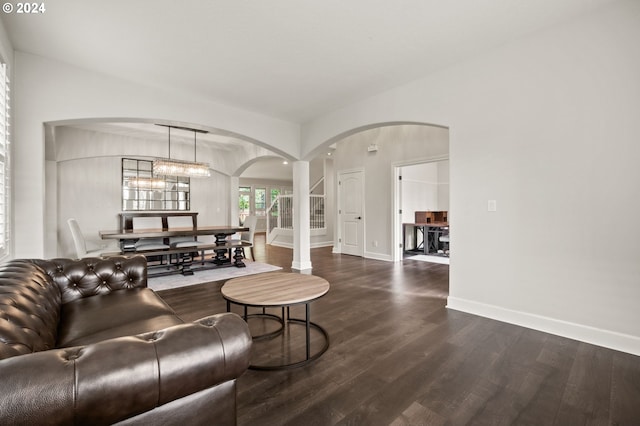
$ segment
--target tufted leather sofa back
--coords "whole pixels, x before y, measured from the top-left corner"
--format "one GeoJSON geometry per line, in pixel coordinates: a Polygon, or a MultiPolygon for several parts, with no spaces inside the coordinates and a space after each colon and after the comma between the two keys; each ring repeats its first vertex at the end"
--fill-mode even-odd
{"type": "Polygon", "coordinates": [[[57,335],[57,329],[60,316],[61,294],[59,289],[41,268],[27,260],[14,260],[0,266],[0,360],[18,355],[47,350],[54,348],[57,335]]]}
{"type": "Polygon", "coordinates": [[[109,293],[116,290],[147,287],[147,264],[146,259],[142,254],[130,257],[118,256],[103,258],[85,258],[80,260],[64,258],[47,260],[35,259],[30,261],[43,269],[45,273],[49,275],[60,290],[63,304],[75,300],[96,295],[109,293]]]}
{"type": "Polygon", "coordinates": [[[147,286],[147,275],[146,260],[143,255],[133,257],[87,258],[79,260],[67,259],[42,260],[38,259],[20,259],[10,261],[0,266],[0,359],[47,350],[55,348],[62,304],[81,298],[108,293],[112,291],[147,286]]]}

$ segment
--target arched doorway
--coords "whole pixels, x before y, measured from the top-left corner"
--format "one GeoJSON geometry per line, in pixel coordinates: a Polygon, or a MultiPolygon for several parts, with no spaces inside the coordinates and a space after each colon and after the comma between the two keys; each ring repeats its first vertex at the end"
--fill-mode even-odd
{"type": "MultiPolygon", "coordinates": [[[[391,261],[400,261],[402,257],[398,249],[401,238],[396,197],[396,168],[405,164],[413,164],[426,163],[449,158],[449,132],[447,127],[419,123],[384,123],[377,126],[370,126],[354,132],[347,132],[347,136],[331,139],[335,145],[334,166],[336,176],[346,172],[362,170],[364,183],[363,194],[363,257],[391,261]]],[[[347,236],[343,233],[349,231],[338,226],[334,238],[334,252],[343,253],[341,241],[347,236]]],[[[337,219],[341,208],[337,208],[335,214],[337,219]]],[[[341,185],[337,179],[336,185],[341,185]]]]}
{"type": "MultiPolygon", "coordinates": [[[[77,219],[93,245],[101,246],[104,242],[99,240],[98,231],[118,228],[118,215],[123,209],[123,160],[128,157],[149,163],[151,159],[168,156],[168,143],[166,127],[160,127],[155,124],[174,124],[163,120],[139,119],[83,119],[47,123],[45,127],[46,169],[45,207],[47,211],[45,229],[45,244],[47,257],[60,257],[71,256],[72,244],[66,222],[71,217],[77,219]]],[[[278,155],[276,151],[259,146],[249,138],[203,126],[189,125],[193,128],[204,129],[208,133],[198,136],[197,151],[198,160],[208,163],[212,175],[202,180],[193,180],[190,185],[189,210],[199,213],[200,223],[223,225],[231,224],[231,214],[230,179],[235,169],[255,156],[278,155]]],[[[174,131],[171,141],[170,159],[195,160],[195,144],[192,132],[183,135],[174,131]]]]}

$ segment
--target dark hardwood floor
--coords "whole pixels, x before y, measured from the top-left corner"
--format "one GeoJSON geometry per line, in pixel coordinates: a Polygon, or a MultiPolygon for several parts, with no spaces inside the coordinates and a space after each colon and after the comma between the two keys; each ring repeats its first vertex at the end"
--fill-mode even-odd
{"type": "MultiPolygon", "coordinates": [[[[640,425],[640,357],[635,356],[444,308],[448,291],[448,266],[409,260],[396,264],[331,253],[331,248],[312,249],[313,274],[326,278],[331,284],[331,292],[311,305],[312,320],[322,325],[330,334],[331,346],[323,356],[308,366],[286,371],[266,372],[249,370],[238,381],[238,425],[401,425],[640,425]]],[[[160,292],[166,301],[185,319],[192,320],[227,309],[219,291],[223,281],[160,292]]],[[[255,250],[257,260],[281,266],[290,271],[293,251],[264,245],[264,234],[259,234],[255,250]]],[[[276,349],[281,344],[275,341],[253,345],[257,351],[276,349]]],[[[291,336],[294,346],[299,342],[298,331],[292,326],[291,336]]],[[[283,357],[291,354],[283,347],[283,357]]]]}

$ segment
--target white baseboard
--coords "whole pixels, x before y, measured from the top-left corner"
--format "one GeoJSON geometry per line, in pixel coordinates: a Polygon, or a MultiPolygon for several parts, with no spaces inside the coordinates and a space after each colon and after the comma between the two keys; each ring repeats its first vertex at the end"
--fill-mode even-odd
{"type": "Polygon", "coordinates": [[[270,245],[278,247],[293,249],[293,245],[292,243],[284,242],[274,241],[268,244],[270,245]]]}
{"type": "Polygon", "coordinates": [[[378,253],[369,252],[365,252],[364,254],[364,258],[371,259],[387,261],[393,261],[391,255],[378,253]]]}
{"type": "MultiPolygon", "coordinates": [[[[392,262],[393,260],[391,256],[386,254],[375,253],[369,252],[365,252],[363,258],[378,260],[380,260],[392,262]]],[[[334,244],[332,252],[334,254],[342,254],[341,247],[339,246],[335,246],[334,244]]]]}
{"type": "Polygon", "coordinates": [[[330,246],[333,247],[333,241],[320,241],[318,242],[313,242],[310,244],[310,248],[315,248],[326,247],[330,246]]]}
{"type": "MultiPolygon", "coordinates": [[[[310,244],[310,248],[318,248],[322,247],[333,246],[333,242],[331,241],[326,241],[324,242],[313,242],[310,244]]],[[[284,248],[293,249],[293,245],[292,243],[275,241],[269,244],[270,245],[271,245],[284,248]]]]}
{"type": "Polygon", "coordinates": [[[449,296],[447,300],[447,308],[481,316],[504,322],[513,324],[588,343],[640,356],[640,337],[630,335],[569,322],[556,319],[508,309],[501,307],[449,296]]]}
{"type": "Polygon", "coordinates": [[[300,272],[301,273],[306,273],[310,274],[312,269],[312,265],[310,261],[305,261],[301,262],[293,261],[291,266],[292,270],[295,270],[300,272]]]}

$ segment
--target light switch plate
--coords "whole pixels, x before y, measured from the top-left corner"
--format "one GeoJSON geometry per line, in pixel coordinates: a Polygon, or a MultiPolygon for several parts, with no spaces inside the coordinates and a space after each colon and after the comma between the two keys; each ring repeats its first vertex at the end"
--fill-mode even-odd
{"type": "Polygon", "coordinates": [[[487,208],[489,212],[493,212],[497,211],[497,204],[496,200],[488,200],[487,208]]]}

